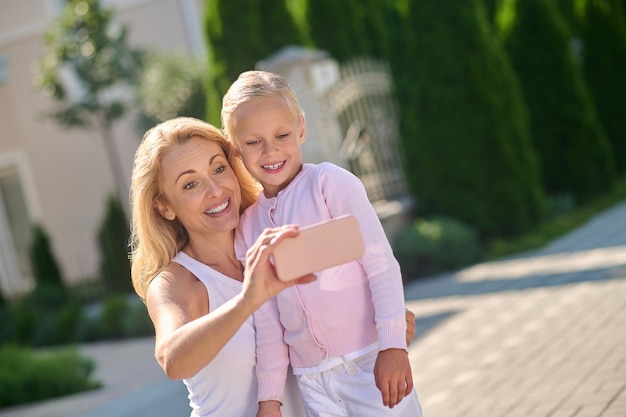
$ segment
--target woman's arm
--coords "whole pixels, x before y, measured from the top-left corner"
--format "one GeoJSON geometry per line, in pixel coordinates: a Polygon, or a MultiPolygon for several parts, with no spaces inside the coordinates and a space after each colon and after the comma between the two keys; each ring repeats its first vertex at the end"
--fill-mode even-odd
{"type": "Polygon", "coordinates": [[[152,282],[148,289],[147,300],[148,311],[155,327],[156,338],[155,345],[155,357],[170,379],[181,379],[193,376],[210,362],[237,331],[254,310],[254,305],[245,302],[241,293],[210,313],[206,288],[189,271],[177,264],[172,264],[152,282]]]}
{"type": "Polygon", "coordinates": [[[147,295],[148,311],[153,322],[156,334],[155,353],[157,360],[169,378],[176,379],[188,378],[194,375],[214,359],[219,352],[252,313],[266,301],[288,286],[314,281],[315,275],[309,275],[291,282],[279,281],[270,262],[270,255],[276,245],[285,237],[298,235],[297,227],[285,226],[280,228],[267,229],[248,252],[242,292],[235,297],[209,313],[208,298],[205,287],[188,271],[180,265],[173,263],[150,284],[147,295]]]}

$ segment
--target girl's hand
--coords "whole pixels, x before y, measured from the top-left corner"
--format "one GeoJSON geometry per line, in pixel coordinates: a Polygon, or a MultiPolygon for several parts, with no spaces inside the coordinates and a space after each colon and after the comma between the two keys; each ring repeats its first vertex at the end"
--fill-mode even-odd
{"type": "Polygon", "coordinates": [[[374,373],[376,384],[382,395],[383,404],[388,407],[392,408],[399,403],[406,395],[410,394],[413,388],[413,383],[411,370],[408,355],[405,350],[391,348],[379,352],[374,369],[374,373]]]}
{"type": "Polygon", "coordinates": [[[406,341],[407,347],[415,337],[416,329],[416,325],[415,321],[416,317],[414,313],[410,310],[407,308],[405,308],[405,316],[407,324],[406,337],[406,341]]]}
{"type": "Polygon", "coordinates": [[[259,402],[259,408],[256,417],[282,417],[282,413],[280,409],[281,404],[280,402],[271,400],[272,401],[263,401],[259,402]]]}

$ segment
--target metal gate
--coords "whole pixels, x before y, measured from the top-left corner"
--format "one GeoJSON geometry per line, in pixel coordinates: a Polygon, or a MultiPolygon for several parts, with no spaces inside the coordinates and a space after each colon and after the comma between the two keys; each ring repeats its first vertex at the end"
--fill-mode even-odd
{"type": "Polygon", "coordinates": [[[337,118],[343,133],[343,139],[340,152],[349,163],[350,169],[363,183],[367,191],[370,201],[393,200],[408,194],[407,186],[404,175],[402,154],[400,150],[399,135],[399,111],[393,95],[393,81],[389,67],[385,62],[369,58],[359,58],[343,64],[340,69],[341,79],[325,93],[324,98],[337,118]]]}

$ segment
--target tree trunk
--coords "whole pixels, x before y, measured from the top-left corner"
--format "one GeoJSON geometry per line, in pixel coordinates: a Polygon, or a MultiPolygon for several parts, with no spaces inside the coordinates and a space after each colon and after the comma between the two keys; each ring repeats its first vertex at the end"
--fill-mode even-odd
{"type": "Polygon", "coordinates": [[[106,152],[112,172],[114,181],[115,192],[124,210],[126,216],[128,219],[129,205],[129,191],[123,173],[116,146],[114,140],[111,119],[105,118],[101,124],[101,129],[106,152]]]}

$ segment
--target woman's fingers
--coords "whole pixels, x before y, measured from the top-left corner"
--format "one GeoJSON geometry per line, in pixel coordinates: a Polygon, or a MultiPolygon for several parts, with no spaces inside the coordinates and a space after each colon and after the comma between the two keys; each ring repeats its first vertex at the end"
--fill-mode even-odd
{"type": "Polygon", "coordinates": [[[270,258],[275,248],[282,240],[295,237],[299,232],[299,227],[296,225],[287,225],[275,228],[269,228],[264,230],[255,243],[248,251],[246,255],[246,276],[251,278],[254,275],[262,275],[258,277],[266,285],[268,290],[275,294],[281,290],[290,286],[299,284],[310,283],[316,279],[315,275],[311,274],[304,276],[290,282],[284,282],[279,280],[277,276],[273,265],[270,258]]]}
{"type": "Polygon", "coordinates": [[[281,227],[265,229],[246,253],[246,265],[253,265],[260,260],[260,256],[268,257],[279,242],[285,238],[294,237],[299,233],[298,225],[286,225],[281,227]]]}

